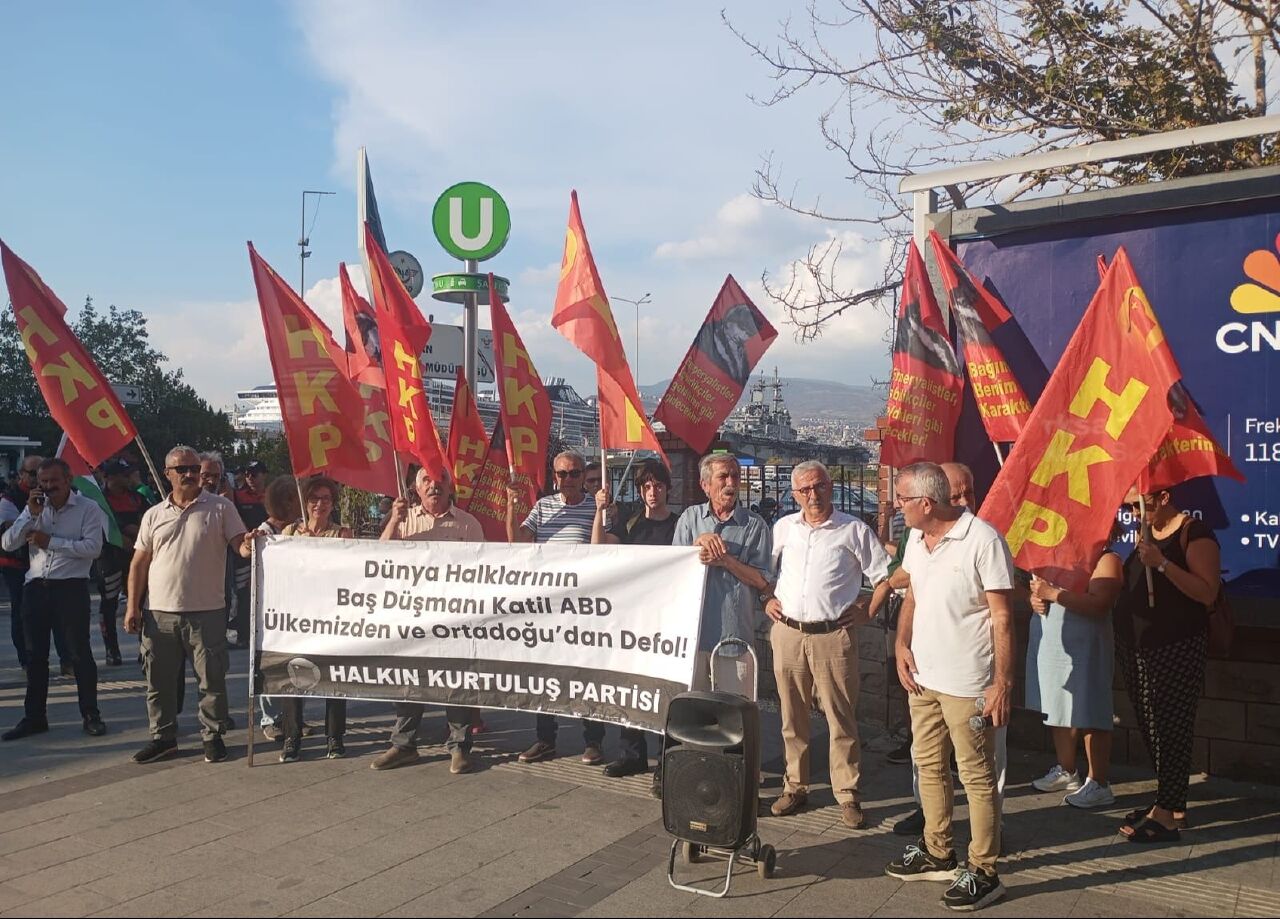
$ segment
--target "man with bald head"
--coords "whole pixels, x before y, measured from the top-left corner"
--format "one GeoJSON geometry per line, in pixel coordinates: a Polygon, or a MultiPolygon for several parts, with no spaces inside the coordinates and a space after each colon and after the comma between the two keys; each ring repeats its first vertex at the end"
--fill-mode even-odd
{"type": "Polygon", "coordinates": [[[165,457],[165,475],[172,489],[167,498],[147,511],[141,521],[129,574],[125,631],[142,634],[148,712],[152,741],[134,755],[135,763],[149,763],[177,754],[177,679],[185,656],[193,661],[200,688],[199,714],[206,762],[220,762],[227,757],[222,735],[228,716],[226,688],[227,647],[225,610],[225,564],[227,548],[238,551],[246,530],[233,502],[200,488],[201,457],[193,448],[177,445],[165,457]]]}

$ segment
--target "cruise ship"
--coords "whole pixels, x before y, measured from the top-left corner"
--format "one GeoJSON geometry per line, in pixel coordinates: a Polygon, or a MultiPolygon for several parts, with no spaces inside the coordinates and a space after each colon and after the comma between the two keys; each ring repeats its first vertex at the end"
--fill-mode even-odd
{"type": "MultiPolygon", "coordinates": [[[[585,400],[562,378],[552,378],[544,381],[552,407],[552,433],[568,448],[590,455],[599,451],[598,421],[594,399],[585,400]]],[[[264,384],[237,392],[232,415],[233,426],[241,432],[281,432],[283,425],[275,384],[264,384]]],[[[442,441],[447,441],[454,394],[453,384],[447,381],[427,380],[428,398],[432,415],[439,428],[442,441]]],[[[499,406],[494,390],[480,390],[477,394],[477,405],[487,431],[492,432],[499,414],[499,406]]]]}

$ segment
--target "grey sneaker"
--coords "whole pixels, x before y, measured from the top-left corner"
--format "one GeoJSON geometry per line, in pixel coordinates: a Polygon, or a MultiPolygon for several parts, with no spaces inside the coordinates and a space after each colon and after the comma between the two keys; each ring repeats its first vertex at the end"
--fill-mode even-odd
{"type": "Polygon", "coordinates": [[[901,856],[889,864],[885,870],[885,875],[904,881],[951,881],[955,879],[958,866],[954,851],[943,858],[934,857],[928,851],[922,837],[916,843],[908,845],[901,856]]]}
{"type": "Polygon", "coordinates": [[[1068,793],[1077,791],[1081,786],[1081,779],[1078,773],[1069,773],[1056,763],[1044,776],[1032,782],[1033,787],[1042,792],[1048,792],[1063,791],[1068,793]]]}
{"type": "Polygon", "coordinates": [[[1082,786],[1076,791],[1065,796],[1064,803],[1078,808],[1086,809],[1110,806],[1114,804],[1116,798],[1109,785],[1103,785],[1088,777],[1082,786]]]}

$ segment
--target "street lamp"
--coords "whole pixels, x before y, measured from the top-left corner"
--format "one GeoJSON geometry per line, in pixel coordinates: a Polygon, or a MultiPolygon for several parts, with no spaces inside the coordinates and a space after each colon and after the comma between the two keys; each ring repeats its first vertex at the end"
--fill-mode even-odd
{"type": "MultiPolygon", "coordinates": [[[[335,192],[327,191],[306,190],[302,191],[302,206],[301,233],[299,241],[300,253],[300,285],[298,293],[301,298],[305,295],[305,261],[312,253],[306,248],[309,243],[309,235],[306,223],[306,210],[307,196],[311,195],[319,197],[335,195],[335,192]]],[[[318,217],[319,200],[317,202],[316,217],[318,217]]]]}
{"type": "Polygon", "coordinates": [[[639,338],[639,309],[641,305],[645,305],[651,303],[650,293],[646,292],[638,300],[615,296],[613,299],[631,304],[635,307],[636,318],[635,345],[635,362],[634,375],[638,389],[640,385],[640,361],[639,338]]]}

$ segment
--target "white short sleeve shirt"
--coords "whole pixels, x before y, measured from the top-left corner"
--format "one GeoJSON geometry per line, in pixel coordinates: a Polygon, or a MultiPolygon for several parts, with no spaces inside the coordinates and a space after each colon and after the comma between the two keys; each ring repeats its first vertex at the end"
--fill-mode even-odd
{"type": "Polygon", "coordinates": [[[873,585],[888,577],[889,556],[869,526],[861,520],[839,510],[833,510],[831,517],[815,527],[805,521],[802,512],[783,517],[775,523],[773,535],[773,561],[778,577],[775,593],[786,616],[799,622],[819,622],[836,620],[858,597],[865,574],[873,585]]]}
{"type": "Polygon", "coordinates": [[[920,685],[946,695],[977,698],[990,686],[993,678],[994,644],[986,592],[1013,588],[1014,566],[1006,542],[992,526],[966,511],[930,552],[924,545],[924,533],[912,531],[901,566],[909,575],[916,606],[912,626],[911,651],[917,667],[916,680],[920,685]]]}

